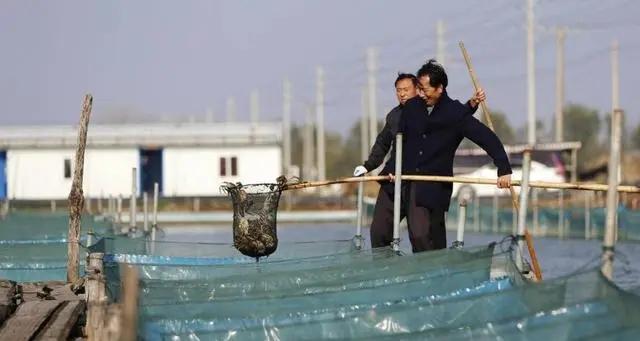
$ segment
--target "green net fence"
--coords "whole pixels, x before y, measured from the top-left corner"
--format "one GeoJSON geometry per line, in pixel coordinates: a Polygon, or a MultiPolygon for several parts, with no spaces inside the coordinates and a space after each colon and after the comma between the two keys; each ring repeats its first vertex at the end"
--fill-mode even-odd
{"type": "MultiPolygon", "coordinates": [[[[67,241],[68,233],[68,214],[60,213],[11,212],[4,220],[0,220],[0,278],[23,282],[31,282],[61,280],[66,280],[67,241]]],[[[94,222],[91,216],[87,215],[83,217],[83,229],[81,237],[81,244],[86,245],[92,238],[94,242],[101,236],[109,235],[110,225],[105,222],[94,222]]],[[[81,262],[82,267],[85,262],[81,262]]]]}
{"type": "MultiPolygon", "coordinates": [[[[562,209],[555,207],[542,207],[535,209],[530,208],[527,215],[527,229],[536,236],[545,236],[567,238],[592,239],[599,239],[603,238],[606,215],[606,210],[602,208],[566,207],[562,209]]],[[[477,203],[473,202],[467,204],[465,229],[469,231],[489,233],[510,234],[515,233],[517,212],[514,216],[513,207],[493,207],[491,200],[481,200],[477,203]]],[[[617,211],[618,217],[618,240],[629,240],[640,241],[640,211],[636,211],[620,206],[617,211]]],[[[458,222],[458,213],[459,207],[457,202],[452,202],[447,215],[447,228],[453,231],[456,227],[458,222]]]]}
{"type": "MultiPolygon", "coordinates": [[[[240,261],[243,257],[188,257],[167,255],[160,259],[155,256],[112,258],[106,248],[105,265],[109,270],[108,286],[113,299],[118,299],[120,264],[136,264],[140,276],[139,335],[141,339],[175,340],[212,339],[238,340],[321,339],[542,339],[606,339],[635,340],[640,330],[640,297],[619,289],[594,269],[539,283],[530,283],[523,279],[513,264],[513,245],[509,239],[500,243],[458,250],[451,249],[415,254],[398,254],[387,248],[368,250],[353,249],[316,255],[305,255],[303,248],[279,258],[271,257],[258,263],[240,261]]],[[[118,244],[117,238],[110,243],[118,244]]]]}

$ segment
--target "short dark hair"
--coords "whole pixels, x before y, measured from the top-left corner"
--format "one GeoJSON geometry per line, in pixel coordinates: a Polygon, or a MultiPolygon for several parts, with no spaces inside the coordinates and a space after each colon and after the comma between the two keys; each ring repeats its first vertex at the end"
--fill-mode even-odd
{"type": "Polygon", "coordinates": [[[443,86],[443,89],[446,89],[448,82],[448,78],[443,66],[434,59],[431,59],[419,69],[417,73],[417,77],[420,78],[424,76],[429,76],[429,82],[432,87],[437,87],[441,85],[443,86]]]}
{"type": "Polygon", "coordinates": [[[398,82],[405,79],[409,79],[412,81],[413,85],[417,87],[418,85],[418,80],[416,76],[412,74],[408,73],[398,73],[398,76],[395,81],[394,86],[395,87],[397,87],[398,82]]]}

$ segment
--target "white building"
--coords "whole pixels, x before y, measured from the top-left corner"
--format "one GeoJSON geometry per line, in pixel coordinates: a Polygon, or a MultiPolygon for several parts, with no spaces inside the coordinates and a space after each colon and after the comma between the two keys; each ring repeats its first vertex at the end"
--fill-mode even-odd
{"type": "MultiPolygon", "coordinates": [[[[224,182],[261,183],[267,182],[272,183],[282,172],[281,125],[276,123],[262,123],[258,126],[242,123],[184,123],[174,124],[90,125],[88,131],[83,188],[85,197],[130,196],[132,180],[132,168],[138,168],[138,192],[153,192],[153,183],[158,182],[164,196],[220,196],[219,186],[224,182]]],[[[77,127],[67,126],[0,127],[0,200],[5,198],[30,200],[67,198],[72,183],[77,135],[77,127]]]]}

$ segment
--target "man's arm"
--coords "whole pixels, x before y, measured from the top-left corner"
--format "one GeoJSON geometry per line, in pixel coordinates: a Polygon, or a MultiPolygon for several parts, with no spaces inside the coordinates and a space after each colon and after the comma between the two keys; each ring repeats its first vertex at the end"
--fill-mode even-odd
{"type": "Polygon", "coordinates": [[[391,125],[391,118],[389,114],[382,130],[378,135],[376,139],[375,143],[371,150],[368,158],[363,165],[367,171],[371,171],[375,169],[382,164],[386,155],[390,148],[393,139],[391,125]]]}
{"type": "Polygon", "coordinates": [[[511,174],[512,170],[506,153],[503,145],[495,133],[475,118],[471,116],[467,116],[463,122],[462,129],[464,137],[466,137],[475,143],[488,153],[492,159],[498,170],[497,171],[499,177],[506,175],[511,174]]]}

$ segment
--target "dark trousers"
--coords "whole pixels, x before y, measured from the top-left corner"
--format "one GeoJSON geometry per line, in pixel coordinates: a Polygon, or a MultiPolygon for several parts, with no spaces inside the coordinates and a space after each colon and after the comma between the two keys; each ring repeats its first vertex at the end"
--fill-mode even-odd
{"type": "MultiPolygon", "coordinates": [[[[407,218],[409,237],[412,247],[413,253],[446,248],[446,235],[444,215],[444,210],[435,210],[424,207],[417,206],[415,199],[415,187],[410,183],[406,183],[402,185],[401,204],[401,220],[407,218]]],[[[371,226],[370,233],[372,247],[378,247],[389,246],[393,240],[393,196],[390,195],[381,188],[378,194],[371,226]]]]}

